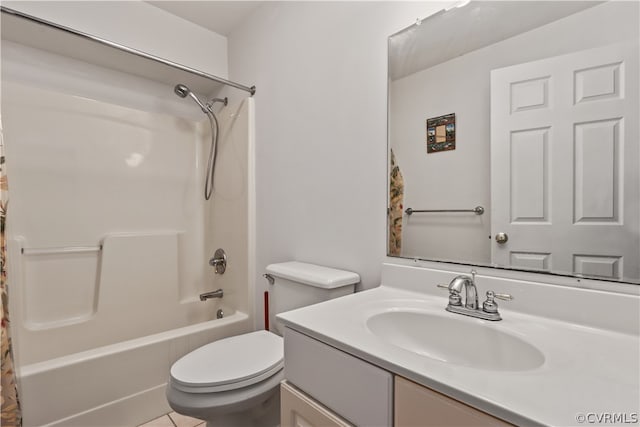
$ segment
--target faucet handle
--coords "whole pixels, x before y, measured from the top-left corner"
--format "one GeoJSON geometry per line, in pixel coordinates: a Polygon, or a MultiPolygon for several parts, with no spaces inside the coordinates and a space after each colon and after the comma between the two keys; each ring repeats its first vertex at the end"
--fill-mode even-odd
{"type": "Polygon", "coordinates": [[[461,300],[461,298],[458,291],[452,290],[449,289],[449,285],[445,284],[437,284],[437,287],[440,288],[448,289],[450,291],[449,296],[449,304],[455,306],[460,306],[462,305],[461,300]]]}
{"type": "MultiPolygon", "coordinates": [[[[494,298],[506,301],[510,301],[514,300],[514,297],[512,295],[508,294],[506,294],[494,293],[494,298]]],[[[487,294],[488,297],[488,293],[493,291],[488,291],[487,294]]]]}
{"type": "Polygon", "coordinates": [[[483,311],[490,313],[498,313],[498,305],[495,301],[496,298],[502,300],[506,301],[510,301],[514,299],[513,295],[507,294],[498,294],[490,290],[486,292],[486,300],[483,304],[483,311]]]}

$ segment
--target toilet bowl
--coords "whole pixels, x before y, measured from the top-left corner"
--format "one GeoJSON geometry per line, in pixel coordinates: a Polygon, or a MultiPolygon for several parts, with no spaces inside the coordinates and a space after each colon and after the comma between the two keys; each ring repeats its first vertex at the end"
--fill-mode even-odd
{"type": "Polygon", "coordinates": [[[205,420],[212,426],[276,426],[279,422],[279,384],[283,377],[283,345],[281,336],[265,331],[258,331],[220,340],[199,348],[179,360],[172,366],[170,382],[167,388],[167,398],[171,407],[178,413],[205,420]]]}
{"type": "MultiPolygon", "coordinates": [[[[184,356],[172,365],[166,394],[170,407],[179,413],[207,421],[207,427],[276,426],[280,423],[280,401],[279,384],[284,378],[284,350],[282,337],[270,331],[257,331],[219,340],[199,348],[184,356]]],[[[265,271],[274,278],[274,306],[277,313],[353,293],[355,284],[359,282],[359,276],[355,273],[298,262],[288,262],[269,265],[265,271]]],[[[281,332],[276,323],[275,330],[281,332]]]]}

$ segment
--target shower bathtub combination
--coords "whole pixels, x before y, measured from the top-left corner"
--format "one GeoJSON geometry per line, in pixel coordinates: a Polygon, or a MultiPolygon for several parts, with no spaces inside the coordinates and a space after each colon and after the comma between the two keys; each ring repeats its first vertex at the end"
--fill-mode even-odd
{"type": "Polygon", "coordinates": [[[254,330],[252,288],[254,248],[253,187],[254,100],[248,97],[231,100],[196,95],[180,81],[183,71],[176,71],[176,82],[158,82],[4,39],[3,29],[2,58],[2,126],[11,199],[7,218],[8,248],[8,277],[15,362],[25,426],[136,425],[170,411],[164,393],[171,363],[205,343],[254,330]],[[216,274],[208,262],[218,247],[224,249],[229,260],[224,274],[216,274]],[[200,301],[199,294],[222,288],[225,297],[200,301]],[[180,99],[188,96],[198,103],[180,99]]]}

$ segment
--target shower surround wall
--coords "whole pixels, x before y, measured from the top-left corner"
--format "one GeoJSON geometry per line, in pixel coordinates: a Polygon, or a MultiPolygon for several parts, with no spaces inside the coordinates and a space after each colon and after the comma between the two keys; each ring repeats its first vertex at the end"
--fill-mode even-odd
{"type": "Polygon", "coordinates": [[[196,105],[174,96],[172,87],[11,43],[2,42],[2,115],[4,123],[7,165],[12,187],[9,215],[9,278],[17,365],[25,425],[135,425],[169,410],[164,397],[164,386],[171,363],[184,354],[207,342],[248,331],[252,323],[249,280],[253,247],[252,205],[253,99],[246,99],[228,106],[219,113],[221,131],[214,197],[208,203],[203,200],[204,172],[210,139],[209,123],[196,105]],[[217,247],[226,249],[230,262],[225,276],[215,276],[207,262],[217,247]],[[199,301],[197,294],[221,287],[226,294],[222,300],[199,301]],[[218,307],[225,311],[225,319],[214,320],[218,307]]]}

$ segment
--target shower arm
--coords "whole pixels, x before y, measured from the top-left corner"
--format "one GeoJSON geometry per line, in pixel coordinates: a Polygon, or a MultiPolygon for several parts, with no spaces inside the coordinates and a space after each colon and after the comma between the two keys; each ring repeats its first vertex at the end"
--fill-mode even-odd
{"type": "Polygon", "coordinates": [[[228,104],[228,98],[226,97],[223,98],[213,98],[207,102],[207,107],[212,106],[217,102],[221,102],[225,106],[229,105],[228,104]]]}
{"type": "Polygon", "coordinates": [[[216,102],[220,102],[223,103],[223,107],[228,105],[228,99],[229,98],[225,97],[223,98],[213,98],[206,103],[206,107],[209,111],[209,112],[213,113],[213,106],[216,102]]]}
{"type": "Polygon", "coordinates": [[[203,103],[198,96],[194,93],[184,84],[180,83],[174,87],[174,93],[180,97],[185,98],[188,96],[193,99],[205,114],[209,115],[210,113],[214,113],[213,109],[213,105],[217,102],[222,102],[224,106],[228,105],[228,97],[220,98],[212,98],[207,103],[203,103]]]}

